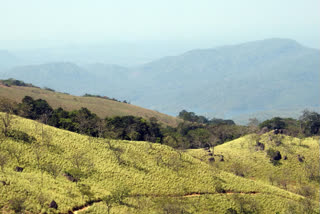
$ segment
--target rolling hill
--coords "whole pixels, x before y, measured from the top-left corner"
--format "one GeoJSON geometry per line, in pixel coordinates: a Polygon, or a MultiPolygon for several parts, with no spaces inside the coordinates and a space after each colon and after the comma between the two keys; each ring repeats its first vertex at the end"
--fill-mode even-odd
{"type": "Polygon", "coordinates": [[[30,120],[14,117],[11,137],[1,137],[0,149],[1,161],[0,188],[0,208],[2,212],[9,213],[11,209],[16,212],[35,213],[110,213],[169,213],[230,213],[250,211],[261,213],[283,213],[289,210],[300,213],[305,212],[304,197],[264,183],[237,176],[214,167],[206,161],[201,161],[186,153],[177,151],[167,146],[145,142],[118,141],[88,137],[44,125],[30,120]]]}
{"type": "Polygon", "coordinates": [[[10,76],[15,79],[22,80],[26,82],[29,82],[40,87],[46,87],[53,88],[58,91],[66,91],[62,89],[68,88],[68,91],[75,91],[81,86],[90,86],[86,82],[90,75],[85,70],[78,66],[72,63],[64,62],[60,63],[51,63],[39,65],[32,65],[20,66],[13,68],[9,71],[8,70],[9,74],[5,72],[1,75],[6,76],[10,76]],[[69,84],[75,82],[78,84],[69,84]]]}
{"type": "MultiPolygon", "coordinates": [[[[263,135],[259,135],[253,134],[225,143],[214,148],[215,159],[218,160],[223,156],[224,161],[215,163],[216,167],[240,176],[267,184],[277,186],[291,192],[304,195],[310,197],[318,201],[320,196],[318,192],[319,186],[319,137],[313,137],[302,139],[279,134],[279,136],[270,132],[263,135]],[[280,159],[272,163],[268,154],[271,150],[280,152],[280,159]]],[[[187,153],[199,159],[204,159],[212,157],[207,154],[209,152],[199,149],[189,150],[187,153]]]]}
{"type": "Polygon", "coordinates": [[[81,108],[81,107],[85,107],[102,118],[116,116],[122,116],[131,115],[148,119],[155,117],[161,124],[166,125],[173,126],[177,126],[180,120],[180,119],[164,114],[129,104],[102,98],[94,97],[85,97],[73,96],[68,94],[51,91],[34,87],[24,87],[14,86],[8,87],[0,84],[0,96],[19,102],[26,96],[30,96],[36,99],[44,99],[54,108],[62,107],[64,109],[69,111],[73,110],[77,110],[81,108]]]}

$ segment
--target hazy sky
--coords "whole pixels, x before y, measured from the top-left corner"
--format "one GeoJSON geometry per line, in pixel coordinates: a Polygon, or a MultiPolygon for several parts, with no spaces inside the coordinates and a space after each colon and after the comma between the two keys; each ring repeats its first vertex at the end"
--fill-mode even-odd
{"type": "Polygon", "coordinates": [[[79,43],[120,42],[162,41],[175,41],[222,45],[274,37],[290,38],[310,47],[320,48],[320,0],[111,0],[0,0],[0,49],[21,46],[30,46],[34,44],[40,46],[47,46],[59,44],[79,43]]]}

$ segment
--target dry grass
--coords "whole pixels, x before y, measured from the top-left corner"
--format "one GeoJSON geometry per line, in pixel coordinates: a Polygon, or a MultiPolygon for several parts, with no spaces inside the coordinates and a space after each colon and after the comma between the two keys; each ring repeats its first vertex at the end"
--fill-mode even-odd
{"type": "Polygon", "coordinates": [[[131,115],[148,119],[154,117],[161,123],[165,125],[173,126],[177,126],[180,120],[177,118],[164,114],[151,110],[146,109],[133,105],[105,99],[92,97],[83,97],[75,96],[57,92],[53,92],[48,90],[30,87],[21,87],[15,86],[7,87],[3,85],[0,85],[0,96],[8,98],[20,103],[24,96],[30,96],[36,99],[44,99],[54,108],[62,107],[64,109],[69,111],[79,109],[84,106],[102,118],[116,116],[122,116],[131,115]]]}

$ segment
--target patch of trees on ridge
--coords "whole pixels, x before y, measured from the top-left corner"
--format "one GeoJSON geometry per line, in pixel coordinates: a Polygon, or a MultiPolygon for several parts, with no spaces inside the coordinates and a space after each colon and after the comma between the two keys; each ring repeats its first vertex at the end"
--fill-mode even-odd
{"type": "MultiPolygon", "coordinates": [[[[41,88],[33,85],[34,84],[28,83],[23,82],[25,81],[18,80],[11,78],[4,80],[0,80],[0,84],[1,84],[8,87],[15,86],[30,87],[39,88],[41,88]]],[[[86,93],[86,94],[83,95],[83,97],[91,97],[105,99],[123,103],[130,104],[130,102],[125,100],[121,101],[115,98],[110,98],[106,96],[99,95],[95,95],[86,93]]],[[[48,91],[55,92],[55,90],[51,88],[47,87],[43,87],[43,89],[48,91]]],[[[64,92],[63,92],[65,94],[69,94],[64,92]]]]}
{"type": "Polygon", "coordinates": [[[82,108],[78,110],[68,111],[61,108],[53,109],[44,99],[33,99],[30,95],[23,98],[21,103],[15,103],[7,99],[2,99],[0,105],[0,110],[4,112],[10,112],[29,119],[37,120],[49,125],[59,128],[95,137],[100,137],[125,140],[141,141],[145,141],[161,143],[177,148],[197,148],[225,142],[225,141],[234,139],[247,133],[245,126],[229,125],[224,123],[218,124],[205,124],[185,122],[180,123],[177,128],[171,127],[163,127],[158,122],[156,118],[145,119],[140,117],[126,116],[106,117],[103,120],[86,108],[82,108]]]}
{"type": "Polygon", "coordinates": [[[0,84],[7,86],[7,87],[16,86],[32,87],[38,88],[40,87],[37,87],[29,83],[26,83],[22,81],[11,78],[10,78],[6,80],[0,80],[0,84]]]}
{"type": "Polygon", "coordinates": [[[115,117],[102,119],[86,108],[82,108],[78,110],[66,111],[61,108],[53,109],[45,100],[41,99],[34,100],[31,96],[25,96],[20,104],[14,103],[12,105],[12,113],[33,120],[38,120],[46,124],[59,128],[95,137],[108,137],[116,139],[129,140],[142,140],[156,142],[158,137],[161,138],[159,128],[159,124],[153,122],[147,121],[142,118],[131,116],[115,117]]]}
{"type": "Polygon", "coordinates": [[[55,127],[90,136],[125,140],[154,142],[168,145],[172,147],[181,149],[211,147],[240,137],[249,133],[260,132],[264,132],[272,130],[277,130],[282,133],[287,134],[294,135],[299,137],[315,135],[319,135],[320,121],[320,115],[315,112],[304,111],[303,115],[298,120],[287,118],[275,118],[267,120],[260,124],[255,123],[254,125],[244,126],[236,125],[232,120],[214,119],[209,120],[203,116],[199,116],[192,112],[188,112],[184,110],[180,112],[179,117],[185,120],[176,127],[164,127],[159,124],[156,118],[145,119],[140,117],[130,116],[105,117],[103,120],[86,108],[82,108],[78,110],[68,111],[61,108],[53,109],[45,100],[41,99],[36,100],[29,96],[25,96],[19,104],[4,98],[0,100],[0,111],[12,113],[29,119],[36,120],[55,127]]]}
{"type": "Polygon", "coordinates": [[[204,116],[198,115],[197,115],[193,112],[189,112],[185,110],[183,110],[179,113],[178,117],[186,121],[194,122],[204,124],[210,124],[215,125],[219,124],[230,125],[235,125],[234,121],[232,120],[226,120],[215,118],[213,118],[210,120],[204,116]]]}
{"type": "Polygon", "coordinates": [[[259,127],[261,130],[265,129],[265,131],[274,130],[278,133],[286,134],[291,136],[300,137],[307,137],[315,135],[320,135],[320,114],[316,112],[312,112],[308,110],[304,110],[298,120],[290,118],[285,118],[275,117],[271,119],[265,121],[259,124],[259,127]]]}
{"type": "Polygon", "coordinates": [[[83,95],[83,97],[92,97],[104,99],[110,100],[114,101],[119,102],[130,104],[131,103],[125,100],[123,101],[118,100],[114,98],[110,98],[106,96],[96,95],[86,93],[86,94],[83,95]]]}

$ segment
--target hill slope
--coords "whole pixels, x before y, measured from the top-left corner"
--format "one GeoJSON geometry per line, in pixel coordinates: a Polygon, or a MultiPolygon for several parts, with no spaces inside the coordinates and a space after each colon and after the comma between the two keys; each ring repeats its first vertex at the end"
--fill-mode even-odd
{"type": "Polygon", "coordinates": [[[62,107],[64,109],[69,111],[74,110],[80,109],[81,107],[85,107],[102,118],[116,116],[120,116],[131,115],[148,119],[154,117],[161,123],[165,125],[176,126],[180,120],[174,117],[167,115],[154,111],[146,109],[133,105],[115,101],[101,98],[93,97],[82,97],[74,96],[62,93],[31,87],[22,87],[14,86],[8,87],[0,84],[0,96],[8,98],[17,102],[21,102],[22,98],[25,96],[30,96],[36,99],[44,99],[54,108],[62,107]]]}
{"type": "Polygon", "coordinates": [[[51,63],[39,65],[28,65],[15,67],[4,73],[1,75],[5,78],[9,77],[31,83],[40,87],[46,87],[53,88],[59,91],[65,91],[64,89],[68,88],[68,92],[71,91],[75,91],[81,86],[85,86],[89,88],[86,82],[90,77],[89,73],[80,67],[72,63],[64,62],[60,62],[58,63],[51,63]],[[75,82],[78,84],[69,84],[75,82]]]}
{"type": "MultiPolygon", "coordinates": [[[[319,171],[319,137],[300,139],[283,135],[276,135],[271,132],[261,136],[253,134],[240,138],[218,146],[214,148],[214,152],[217,157],[223,156],[225,161],[215,163],[216,167],[243,177],[262,182],[270,185],[274,185],[295,193],[305,195],[319,201],[319,180],[320,176],[319,171]],[[268,154],[271,150],[280,152],[281,159],[272,163],[268,154]]],[[[190,150],[188,153],[196,157],[201,158],[210,157],[206,151],[197,149],[198,150],[190,150]]]]}
{"type": "MultiPolygon", "coordinates": [[[[14,117],[13,129],[25,133],[30,137],[19,137],[1,138],[0,151],[1,157],[5,157],[7,161],[3,166],[0,176],[0,210],[5,211],[11,209],[20,210],[26,209],[27,213],[52,212],[66,213],[76,207],[80,207],[90,200],[97,201],[107,195],[117,196],[109,206],[112,212],[121,213],[150,213],[173,212],[210,213],[224,213],[231,208],[238,210],[250,209],[263,213],[283,212],[291,207],[299,208],[302,197],[275,187],[236,176],[211,167],[209,164],[200,161],[187,154],[178,152],[169,147],[158,144],[151,144],[146,142],[110,141],[103,139],[91,138],[40,124],[30,120],[14,117]],[[48,209],[48,205],[53,199],[58,206],[58,210],[48,209]],[[67,176],[78,179],[78,183],[69,181],[67,176]],[[22,172],[14,171],[17,166],[24,168],[22,172]]],[[[89,208],[87,212],[98,213],[107,213],[107,207],[101,203],[89,208]]]]}

